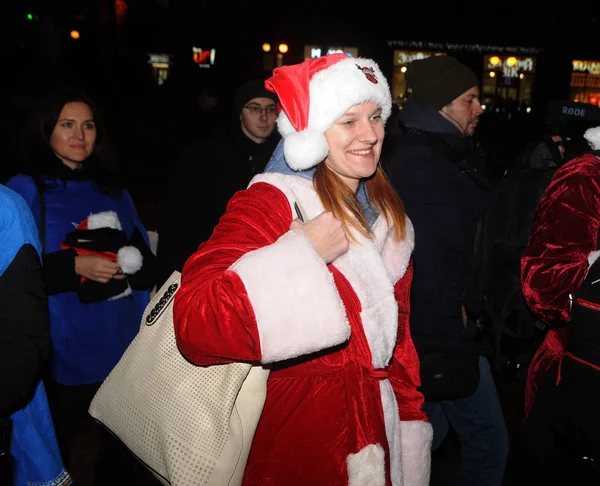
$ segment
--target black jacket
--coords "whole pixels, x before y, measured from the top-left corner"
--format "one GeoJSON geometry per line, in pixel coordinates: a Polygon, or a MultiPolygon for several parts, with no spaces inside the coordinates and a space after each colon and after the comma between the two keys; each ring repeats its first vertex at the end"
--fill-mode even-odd
{"type": "Polygon", "coordinates": [[[492,188],[486,176],[484,155],[473,140],[462,135],[456,127],[433,109],[410,100],[397,117],[405,133],[398,137],[385,168],[390,179],[405,205],[407,213],[415,228],[414,273],[411,295],[411,334],[418,349],[423,347],[462,352],[486,353],[490,351],[489,343],[482,338],[471,320],[465,330],[461,310],[467,285],[470,264],[469,257],[476,224],[490,202],[492,188]]]}
{"type": "Polygon", "coordinates": [[[34,390],[41,377],[49,351],[48,304],[42,277],[42,269],[39,256],[33,246],[26,244],[21,247],[9,266],[0,277],[0,389],[0,418],[5,418],[26,405],[33,395],[34,390]]]}
{"type": "Polygon", "coordinates": [[[199,245],[210,237],[229,200],[235,192],[246,188],[253,176],[263,171],[280,138],[276,129],[265,143],[257,144],[243,133],[238,119],[235,125],[214,132],[186,149],[176,168],[167,193],[161,204],[161,215],[159,220],[157,253],[158,265],[157,286],[161,286],[174,270],[181,270],[189,257],[197,250],[199,245]]]}

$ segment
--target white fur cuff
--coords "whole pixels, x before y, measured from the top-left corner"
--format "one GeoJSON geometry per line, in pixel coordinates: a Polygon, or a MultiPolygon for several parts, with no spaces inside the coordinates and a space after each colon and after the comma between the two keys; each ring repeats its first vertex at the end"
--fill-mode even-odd
{"type": "Polygon", "coordinates": [[[402,456],[403,486],[428,486],[430,482],[431,449],[433,434],[433,429],[430,423],[422,421],[401,421],[402,456]]]}
{"type": "Polygon", "coordinates": [[[386,482],[385,465],[385,453],[383,447],[379,444],[372,444],[365,447],[356,454],[349,454],[347,458],[348,482],[348,486],[385,486],[386,482]]]}
{"type": "Polygon", "coordinates": [[[262,363],[268,363],[288,359],[331,347],[340,344],[349,338],[350,330],[343,305],[338,293],[331,273],[310,242],[301,231],[289,231],[273,244],[246,254],[231,266],[230,270],[237,273],[244,284],[253,308],[261,341],[262,363]]]}

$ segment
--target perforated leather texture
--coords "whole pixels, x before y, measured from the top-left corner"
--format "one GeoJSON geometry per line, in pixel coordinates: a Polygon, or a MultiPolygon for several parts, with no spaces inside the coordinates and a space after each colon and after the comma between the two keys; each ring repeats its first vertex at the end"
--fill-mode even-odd
{"type": "Polygon", "coordinates": [[[236,363],[203,367],[192,364],[182,356],[176,345],[173,323],[173,300],[180,283],[180,274],[176,271],[155,295],[146,308],[138,334],[100,388],[91,404],[89,412],[121,440],[154,474],[164,485],[181,486],[240,486],[252,439],[265,401],[268,370],[245,363],[236,363]]]}

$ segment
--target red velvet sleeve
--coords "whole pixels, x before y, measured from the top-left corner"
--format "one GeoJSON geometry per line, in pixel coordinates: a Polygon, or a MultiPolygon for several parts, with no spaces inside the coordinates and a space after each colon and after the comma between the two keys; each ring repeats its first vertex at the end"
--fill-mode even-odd
{"type": "Polygon", "coordinates": [[[416,420],[427,421],[427,417],[422,409],[424,401],[423,395],[417,389],[420,385],[420,363],[410,333],[409,321],[410,309],[410,293],[413,271],[412,259],[405,274],[395,285],[395,297],[398,304],[398,327],[397,342],[390,368],[390,381],[396,395],[401,421],[407,421],[416,420]]]}
{"type": "Polygon", "coordinates": [[[569,295],[579,288],[589,267],[588,256],[595,249],[600,217],[600,166],[596,157],[589,155],[570,161],[558,170],[546,190],[538,207],[529,242],[521,261],[521,278],[524,297],[531,310],[543,321],[552,326],[560,326],[569,321],[569,295]]]}
{"type": "Polygon", "coordinates": [[[284,194],[273,186],[263,183],[256,183],[246,190],[236,193],[228,204],[226,212],[221,218],[210,239],[199,247],[198,251],[188,259],[182,271],[181,286],[174,301],[174,318],[176,339],[182,353],[193,362],[203,365],[235,361],[255,361],[261,358],[260,341],[255,316],[246,289],[239,276],[228,269],[246,253],[271,244],[289,230],[292,219],[289,203],[284,194]]]}

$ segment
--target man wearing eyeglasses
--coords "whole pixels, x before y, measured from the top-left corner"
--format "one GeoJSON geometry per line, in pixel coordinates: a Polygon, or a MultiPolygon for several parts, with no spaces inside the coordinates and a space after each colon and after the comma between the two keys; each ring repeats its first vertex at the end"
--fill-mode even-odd
{"type": "Polygon", "coordinates": [[[181,270],[188,257],[198,249],[198,245],[209,238],[228,201],[235,192],[246,188],[253,176],[263,171],[281,137],[275,129],[277,116],[277,96],[264,88],[264,78],[253,78],[236,88],[233,101],[233,110],[231,120],[223,125],[217,119],[209,129],[204,129],[198,141],[184,150],[173,176],[170,186],[161,204],[161,216],[159,222],[157,256],[159,269],[157,283],[158,287],[176,270],[181,270]]]}

